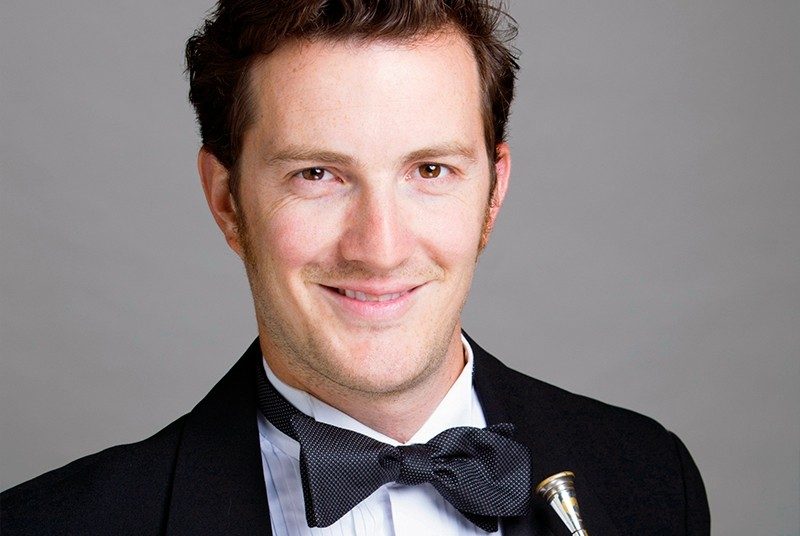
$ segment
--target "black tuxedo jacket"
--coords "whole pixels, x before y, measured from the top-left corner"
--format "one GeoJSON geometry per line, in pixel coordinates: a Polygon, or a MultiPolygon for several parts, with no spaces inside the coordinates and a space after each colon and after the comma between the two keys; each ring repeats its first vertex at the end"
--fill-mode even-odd
{"type": "MultiPolygon", "coordinates": [[[[138,443],[114,447],[84,458],[8,490],[1,495],[0,532],[5,536],[54,534],[123,535],[271,535],[271,530],[257,428],[254,370],[262,355],[257,340],[212,391],[191,411],[152,437],[138,443]]],[[[517,426],[517,439],[530,448],[532,459],[532,486],[552,474],[567,470],[574,471],[580,510],[592,536],[637,535],[709,535],[708,505],[700,475],[687,450],[676,437],[650,418],[573,394],[510,370],[470,340],[475,355],[474,384],[488,423],[511,422],[517,426]]],[[[534,497],[530,516],[502,520],[504,535],[568,536],[568,531],[543,502],[534,497]]]]}

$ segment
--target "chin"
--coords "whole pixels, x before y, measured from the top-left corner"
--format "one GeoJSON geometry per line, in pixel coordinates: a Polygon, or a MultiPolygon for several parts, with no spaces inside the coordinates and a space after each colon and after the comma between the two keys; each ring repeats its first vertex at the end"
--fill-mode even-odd
{"type": "Polygon", "coordinates": [[[398,356],[383,354],[377,355],[365,355],[357,359],[349,359],[345,362],[334,362],[327,365],[327,376],[331,381],[348,390],[379,395],[383,395],[403,391],[420,383],[429,375],[430,363],[407,359],[409,356],[398,356]]]}
{"type": "Polygon", "coordinates": [[[327,344],[315,345],[320,351],[326,346],[330,352],[315,352],[317,357],[326,362],[327,376],[336,383],[361,392],[389,394],[406,390],[418,385],[443,368],[451,350],[454,335],[460,341],[460,335],[452,323],[442,323],[433,331],[423,329],[418,325],[399,326],[386,330],[378,330],[349,337],[342,337],[340,333],[331,333],[327,344]]]}

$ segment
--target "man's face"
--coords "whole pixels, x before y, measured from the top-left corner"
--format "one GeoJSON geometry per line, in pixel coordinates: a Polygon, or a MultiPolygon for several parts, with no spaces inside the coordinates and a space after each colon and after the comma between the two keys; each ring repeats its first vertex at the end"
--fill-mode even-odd
{"type": "MultiPolygon", "coordinates": [[[[271,367],[286,381],[314,393],[315,383],[326,382],[358,392],[380,394],[401,392],[448,368],[459,371],[463,360],[460,344],[460,314],[471,282],[479,249],[497,210],[488,211],[490,168],[483,135],[477,66],[466,40],[452,34],[401,44],[391,42],[345,43],[328,41],[285,45],[253,67],[251,81],[256,119],[244,137],[236,208],[239,218],[238,234],[229,235],[229,243],[244,258],[255,302],[262,348],[271,367]]],[[[505,189],[509,156],[504,146],[498,163],[500,200],[505,189]]]]}

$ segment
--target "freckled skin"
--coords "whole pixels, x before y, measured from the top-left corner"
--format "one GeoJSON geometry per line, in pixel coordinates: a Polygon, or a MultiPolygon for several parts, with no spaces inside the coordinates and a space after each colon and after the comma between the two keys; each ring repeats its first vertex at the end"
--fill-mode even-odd
{"type": "Polygon", "coordinates": [[[376,429],[402,440],[413,434],[440,401],[465,364],[460,341],[460,314],[469,290],[479,250],[485,242],[505,193],[510,163],[507,147],[500,144],[498,162],[488,162],[482,128],[478,68],[465,39],[449,33],[408,42],[326,42],[286,44],[252,68],[251,81],[258,114],[244,138],[237,201],[227,194],[227,171],[209,154],[201,150],[199,166],[209,204],[231,247],[243,258],[252,289],[262,349],[272,369],[283,380],[314,395],[376,429]],[[398,302],[396,314],[363,314],[334,289],[364,286],[388,292],[411,290],[398,302]],[[498,184],[488,211],[490,165],[495,167],[498,184]]]}

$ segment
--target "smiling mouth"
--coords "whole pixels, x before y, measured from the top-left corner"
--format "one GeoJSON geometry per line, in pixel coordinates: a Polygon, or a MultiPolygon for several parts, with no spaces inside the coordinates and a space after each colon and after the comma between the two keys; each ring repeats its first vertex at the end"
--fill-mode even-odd
{"type": "Polygon", "coordinates": [[[338,288],[332,288],[341,295],[363,302],[382,302],[395,300],[408,293],[409,291],[376,295],[354,290],[338,288]]]}

